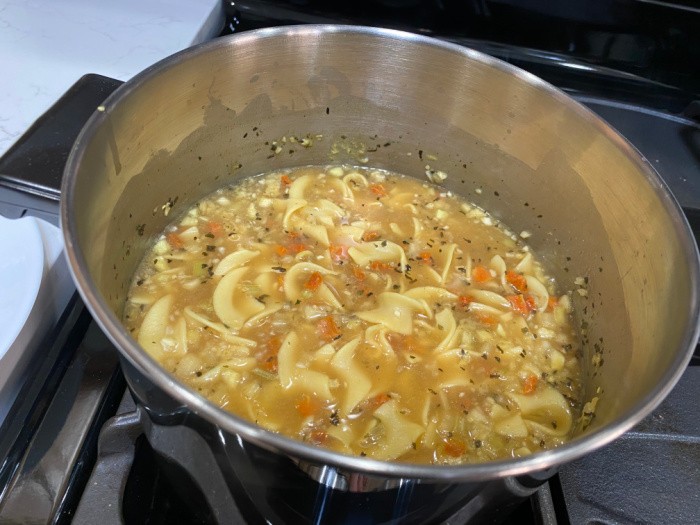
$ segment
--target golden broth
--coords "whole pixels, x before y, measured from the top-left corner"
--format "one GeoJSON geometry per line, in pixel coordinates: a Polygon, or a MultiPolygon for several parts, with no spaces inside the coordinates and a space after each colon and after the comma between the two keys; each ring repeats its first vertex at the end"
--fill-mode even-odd
{"type": "Polygon", "coordinates": [[[463,463],[518,456],[559,445],[569,438],[580,404],[580,367],[577,343],[571,324],[569,296],[556,294],[556,288],[528,247],[482,210],[430,184],[383,171],[335,166],[298,168],[264,175],[213,193],[166,229],[136,272],[123,321],[146,351],[180,380],[225,409],[273,431],[348,454],[419,463],[463,463]]]}

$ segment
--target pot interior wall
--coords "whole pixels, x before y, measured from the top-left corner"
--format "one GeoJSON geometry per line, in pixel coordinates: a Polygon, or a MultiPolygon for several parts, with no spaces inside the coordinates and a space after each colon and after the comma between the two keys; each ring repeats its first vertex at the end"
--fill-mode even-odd
{"type": "Polygon", "coordinates": [[[310,29],[291,31],[287,38],[256,34],[243,35],[186,53],[181,60],[122,88],[93,119],[94,135],[84,135],[84,152],[75,172],[73,208],[79,248],[85,256],[91,278],[116,318],[120,317],[130,279],[146,248],[167,224],[208,192],[245,177],[283,167],[338,162],[376,166],[424,179],[429,168],[449,174],[443,185],[488,210],[515,231],[531,231],[530,245],[543,257],[563,290],[572,290],[578,326],[581,330],[588,381],[587,398],[601,398],[590,431],[633,409],[670,370],[694,321],[688,318],[692,295],[688,257],[681,235],[684,226],[658,189],[659,183],[626,144],[583,111],[524,72],[516,74],[466,52],[437,46],[418,39],[314,31],[310,29]]]}

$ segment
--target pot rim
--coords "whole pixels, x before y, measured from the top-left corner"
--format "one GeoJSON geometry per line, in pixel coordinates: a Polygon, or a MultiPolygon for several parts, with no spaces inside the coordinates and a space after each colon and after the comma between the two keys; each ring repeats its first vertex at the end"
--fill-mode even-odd
{"type": "Polygon", "coordinates": [[[61,190],[60,219],[70,271],[78,290],[94,319],[125,358],[154,383],[176,400],[221,429],[265,448],[275,450],[296,458],[358,472],[386,477],[416,478],[439,481],[481,481],[543,470],[578,458],[614,440],[639,422],[660,404],[679,380],[690,360],[700,334],[698,289],[700,282],[700,257],[691,229],[678,203],[666,184],[650,163],[625,139],[593,112],[544,80],[503,61],[460,45],[402,31],[373,27],[341,25],[301,25],[259,29],[220,38],[182,50],[152,65],[119,87],[88,120],[72,148],[65,167],[61,190]],[[682,241],[691,276],[689,310],[690,322],[682,341],[685,352],[679,351],[660,382],[630,409],[610,423],[594,431],[576,438],[559,447],[521,458],[454,466],[413,464],[382,461],[338,453],[276,434],[220,408],[179,382],[167,372],[138,345],[106,303],[89,274],[86,259],[76,243],[77,231],[74,201],[76,190],[76,174],[79,170],[85,149],[84,145],[108,120],[111,109],[152,78],[186,60],[246,41],[273,38],[289,38],[328,33],[340,33],[388,38],[440,48],[513,75],[570,108],[612,142],[638,167],[640,173],[654,189],[673,222],[675,233],[682,241]]]}

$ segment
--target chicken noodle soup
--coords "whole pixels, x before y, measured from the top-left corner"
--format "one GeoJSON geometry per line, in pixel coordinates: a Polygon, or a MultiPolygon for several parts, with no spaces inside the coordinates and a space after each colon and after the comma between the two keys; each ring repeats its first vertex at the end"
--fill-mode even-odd
{"type": "Polygon", "coordinates": [[[451,464],[519,456],[563,444],[570,434],[581,394],[577,342],[571,325],[569,296],[556,296],[556,287],[530,249],[484,211],[428,183],[382,171],[336,166],[296,168],[252,178],[208,196],[168,227],[145,258],[133,281],[124,315],[125,322],[144,349],[177,378],[218,405],[269,430],[344,453],[405,462],[451,464]]]}

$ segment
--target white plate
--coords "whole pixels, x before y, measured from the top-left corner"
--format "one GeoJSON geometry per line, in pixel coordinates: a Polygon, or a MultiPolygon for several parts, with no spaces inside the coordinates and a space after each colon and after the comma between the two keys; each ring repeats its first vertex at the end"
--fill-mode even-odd
{"type": "MultiPolygon", "coordinates": [[[[0,362],[2,362],[9,349],[17,340],[31,314],[40,289],[45,270],[45,256],[42,236],[35,219],[29,217],[15,220],[0,217],[0,327],[0,362]]],[[[4,376],[9,372],[5,362],[0,369],[0,385],[4,376]]]]}

